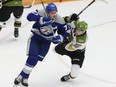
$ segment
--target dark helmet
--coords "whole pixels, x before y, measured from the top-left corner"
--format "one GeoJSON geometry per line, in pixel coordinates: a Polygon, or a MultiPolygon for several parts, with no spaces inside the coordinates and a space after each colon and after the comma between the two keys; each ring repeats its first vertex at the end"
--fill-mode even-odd
{"type": "Polygon", "coordinates": [[[46,7],[46,12],[48,13],[52,11],[57,11],[57,6],[53,3],[49,3],[46,7]]]}

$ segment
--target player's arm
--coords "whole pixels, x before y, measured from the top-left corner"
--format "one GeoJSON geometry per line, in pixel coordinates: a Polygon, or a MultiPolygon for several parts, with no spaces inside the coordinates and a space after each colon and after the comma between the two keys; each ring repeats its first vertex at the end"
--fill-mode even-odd
{"type": "Polygon", "coordinates": [[[37,10],[33,12],[32,12],[27,15],[27,20],[30,21],[39,21],[40,17],[41,17],[38,12],[37,10]]]}
{"type": "Polygon", "coordinates": [[[71,27],[67,25],[63,25],[65,26],[62,26],[61,31],[62,33],[59,34],[63,36],[63,38],[65,38],[70,35],[70,31],[71,27]]]}
{"type": "Polygon", "coordinates": [[[62,42],[63,42],[63,41],[66,37],[70,35],[67,31],[67,25],[65,24],[59,24],[58,31],[57,30],[58,35],[53,38],[53,42],[54,44],[58,44],[62,42]]]}
{"type": "Polygon", "coordinates": [[[52,20],[50,18],[41,16],[38,11],[37,9],[35,12],[33,12],[29,13],[27,17],[28,21],[38,21],[41,25],[45,26],[49,26],[48,25],[52,24],[52,20]]]}

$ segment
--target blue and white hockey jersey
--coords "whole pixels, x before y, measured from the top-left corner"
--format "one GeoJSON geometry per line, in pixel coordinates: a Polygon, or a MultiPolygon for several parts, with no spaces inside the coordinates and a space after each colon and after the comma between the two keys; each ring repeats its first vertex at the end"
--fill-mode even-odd
{"type": "Polygon", "coordinates": [[[27,16],[27,19],[30,21],[35,21],[35,24],[34,22],[31,32],[32,30],[33,34],[36,34],[41,37],[47,40],[50,40],[51,41],[54,36],[57,30],[57,34],[59,34],[64,38],[65,38],[70,34],[66,31],[68,30],[67,26],[64,21],[64,20],[61,16],[57,14],[57,18],[54,20],[53,21],[51,25],[45,26],[41,25],[40,22],[40,18],[42,17],[46,17],[46,14],[44,10],[39,10],[41,11],[38,11],[31,13],[27,16]]]}

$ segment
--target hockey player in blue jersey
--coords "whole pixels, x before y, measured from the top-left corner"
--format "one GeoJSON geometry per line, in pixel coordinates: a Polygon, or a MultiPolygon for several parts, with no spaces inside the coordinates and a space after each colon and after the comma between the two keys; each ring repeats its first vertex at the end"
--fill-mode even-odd
{"type": "Polygon", "coordinates": [[[55,4],[51,3],[49,3],[46,7],[46,9],[44,10],[38,11],[31,13],[27,16],[27,19],[30,21],[35,21],[35,24],[34,22],[31,32],[32,30],[32,34],[28,41],[28,57],[24,67],[20,73],[17,78],[15,78],[14,84],[17,85],[18,85],[20,82],[23,86],[28,87],[28,80],[29,76],[31,73],[33,68],[34,68],[38,61],[42,61],[45,57],[49,50],[51,42],[55,43],[53,44],[58,44],[62,42],[64,38],[66,38],[69,34],[68,32],[67,34],[68,27],[67,29],[67,25],[66,25],[64,20],[61,16],[57,14],[57,8],[55,4]],[[57,31],[58,35],[56,36],[54,36],[56,31],[57,31]],[[46,14],[47,12],[47,16],[46,14]]]}

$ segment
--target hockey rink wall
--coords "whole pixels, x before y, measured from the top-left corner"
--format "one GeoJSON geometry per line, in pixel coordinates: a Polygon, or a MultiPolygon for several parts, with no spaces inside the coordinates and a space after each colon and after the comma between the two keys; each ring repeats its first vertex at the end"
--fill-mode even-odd
{"type": "MultiPolygon", "coordinates": [[[[42,0],[45,2],[43,3],[54,2],[58,2],[71,1],[75,1],[73,0],[42,0]]],[[[23,0],[23,3],[24,5],[28,5],[32,3],[34,1],[32,0],[23,0]]],[[[35,4],[37,4],[41,3],[41,0],[35,0],[35,4]]]]}

